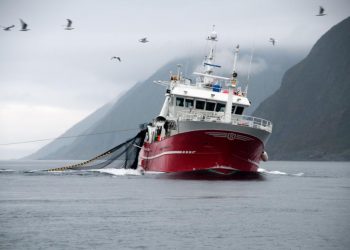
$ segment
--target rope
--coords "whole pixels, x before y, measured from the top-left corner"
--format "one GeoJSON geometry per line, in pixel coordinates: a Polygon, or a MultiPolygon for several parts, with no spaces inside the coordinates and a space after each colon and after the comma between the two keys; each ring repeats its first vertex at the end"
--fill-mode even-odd
{"type": "Polygon", "coordinates": [[[104,134],[108,134],[118,132],[129,131],[138,130],[140,129],[136,128],[134,129],[126,129],[114,130],[102,132],[98,132],[94,133],[77,135],[71,136],[64,136],[52,138],[39,139],[35,140],[23,141],[18,142],[4,143],[0,144],[0,146],[5,146],[19,144],[31,143],[44,141],[53,140],[64,139],[71,138],[75,138],[79,137],[97,135],[104,134]]]}
{"type": "Polygon", "coordinates": [[[62,171],[66,170],[71,169],[71,170],[76,168],[77,167],[84,167],[86,164],[96,160],[111,153],[112,152],[106,152],[91,159],[86,161],[75,164],[70,165],[62,167],[54,168],[46,170],[49,172],[56,171],[62,171]]]}

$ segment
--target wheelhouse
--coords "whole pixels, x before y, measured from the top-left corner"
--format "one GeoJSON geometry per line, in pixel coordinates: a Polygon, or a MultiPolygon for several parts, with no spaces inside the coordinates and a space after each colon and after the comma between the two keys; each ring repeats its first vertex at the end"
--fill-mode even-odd
{"type": "MultiPolygon", "coordinates": [[[[171,106],[174,114],[175,114],[179,111],[189,110],[200,111],[225,112],[226,102],[222,101],[217,101],[209,99],[197,98],[186,96],[182,96],[174,95],[170,100],[170,108],[171,106]]],[[[246,106],[241,104],[235,103],[232,105],[232,109],[231,113],[234,114],[238,115],[242,115],[246,106]]]]}

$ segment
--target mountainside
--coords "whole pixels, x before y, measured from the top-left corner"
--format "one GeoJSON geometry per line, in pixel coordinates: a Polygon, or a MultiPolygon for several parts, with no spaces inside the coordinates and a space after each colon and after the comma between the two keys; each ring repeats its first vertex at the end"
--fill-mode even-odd
{"type": "Polygon", "coordinates": [[[350,93],[350,17],[333,27],[317,41],[307,57],[287,71],[283,78],[281,86],[273,95],[261,103],[253,115],[271,120],[274,126],[272,135],[267,145],[267,151],[272,159],[277,160],[350,160],[350,103],[349,99],[350,93]]]}
{"type": "MultiPolygon", "coordinates": [[[[161,80],[168,79],[170,71],[176,72],[176,64],[181,63],[185,74],[189,76],[200,63],[202,58],[194,57],[190,59],[186,58],[172,61],[161,68],[148,79],[143,82],[138,83],[134,86],[113,104],[109,104],[96,111],[87,118],[78,123],[61,136],[61,137],[84,134],[97,134],[90,136],[84,136],[75,138],[55,140],[44,147],[35,153],[25,158],[27,159],[85,159],[90,158],[111,148],[134,136],[137,132],[139,124],[151,121],[159,112],[164,101],[165,87],[153,84],[153,80],[161,80]],[[107,131],[116,131],[113,133],[108,133],[102,134],[107,131]]],[[[249,97],[252,102],[251,110],[257,107],[259,103],[274,92],[279,87],[280,81],[285,70],[295,63],[302,56],[299,54],[293,54],[287,55],[283,54],[266,52],[264,59],[268,67],[263,71],[258,74],[252,76],[249,91],[249,97]]],[[[228,75],[229,73],[220,72],[224,75],[228,75]]]]}
{"type": "MultiPolygon", "coordinates": [[[[87,132],[92,127],[100,120],[110,111],[113,106],[113,103],[107,103],[101,107],[84,119],[72,127],[60,137],[69,137],[62,139],[57,139],[45,146],[40,149],[36,152],[24,158],[25,159],[37,159],[46,158],[46,157],[50,158],[50,155],[55,155],[57,150],[65,148],[69,151],[70,145],[76,140],[75,135],[87,134],[86,130],[87,132]]],[[[52,158],[56,159],[55,157],[52,158]]]]}

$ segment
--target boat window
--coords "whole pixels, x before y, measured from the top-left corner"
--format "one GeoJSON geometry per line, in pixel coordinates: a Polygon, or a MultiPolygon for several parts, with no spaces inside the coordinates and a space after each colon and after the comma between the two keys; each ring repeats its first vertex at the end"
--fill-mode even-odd
{"type": "Polygon", "coordinates": [[[185,107],[189,108],[193,108],[194,104],[194,100],[189,99],[185,99],[185,107]]]}
{"type": "Polygon", "coordinates": [[[183,107],[184,105],[184,98],[177,97],[176,100],[176,106],[179,106],[183,107]]]}
{"type": "Polygon", "coordinates": [[[204,109],[205,103],[205,102],[200,100],[196,100],[196,107],[194,108],[199,109],[204,109]]]}
{"type": "Polygon", "coordinates": [[[240,106],[237,106],[235,113],[236,114],[241,115],[243,112],[244,108],[240,106]]]}
{"type": "Polygon", "coordinates": [[[216,110],[215,109],[215,103],[211,102],[207,102],[206,105],[206,106],[205,110],[212,111],[216,110]]]}
{"type": "Polygon", "coordinates": [[[232,105],[232,108],[231,113],[234,114],[235,109],[235,105],[232,105]]]}
{"type": "Polygon", "coordinates": [[[218,112],[224,112],[225,110],[225,104],[221,103],[217,103],[215,111],[218,112]]]}

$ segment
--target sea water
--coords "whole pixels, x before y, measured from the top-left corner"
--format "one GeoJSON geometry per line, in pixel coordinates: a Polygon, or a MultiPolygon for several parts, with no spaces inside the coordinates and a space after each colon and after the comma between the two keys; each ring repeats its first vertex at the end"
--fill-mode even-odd
{"type": "Polygon", "coordinates": [[[269,162],[261,165],[260,178],[225,180],[168,179],[166,175],[143,175],[136,170],[110,169],[83,171],[51,172],[41,171],[49,168],[63,166],[66,162],[54,161],[1,161],[0,170],[0,249],[319,249],[350,249],[350,162],[269,162]]]}

